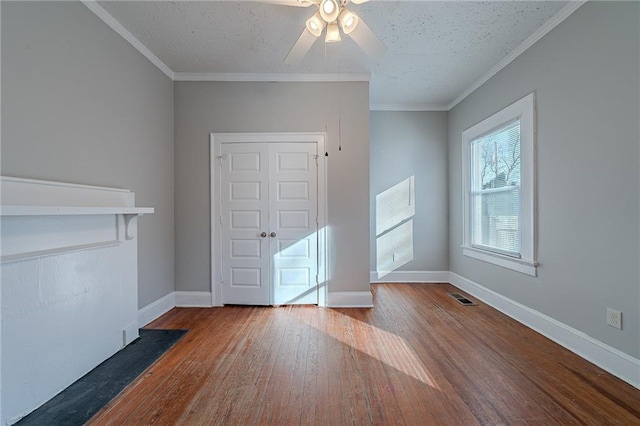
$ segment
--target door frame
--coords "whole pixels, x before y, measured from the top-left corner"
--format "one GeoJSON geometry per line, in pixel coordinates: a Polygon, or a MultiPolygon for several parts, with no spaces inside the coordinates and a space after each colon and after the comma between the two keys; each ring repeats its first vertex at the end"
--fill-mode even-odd
{"type": "Polygon", "coordinates": [[[326,306],[328,287],[327,262],[327,190],[326,173],[327,163],[325,153],[326,132],[267,132],[263,133],[210,133],[210,208],[211,216],[210,220],[211,234],[211,298],[212,306],[223,306],[221,285],[222,271],[222,240],[218,237],[222,235],[221,212],[221,190],[222,172],[221,163],[222,159],[221,152],[222,144],[233,143],[267,143],[290,142],[310,142],[315,143],[317,148],[318,222],[318,306],[326,306]]]}

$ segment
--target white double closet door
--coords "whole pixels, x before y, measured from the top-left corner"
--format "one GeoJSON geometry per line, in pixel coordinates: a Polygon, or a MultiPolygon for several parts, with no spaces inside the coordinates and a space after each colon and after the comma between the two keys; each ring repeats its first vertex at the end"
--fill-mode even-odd
{"type": "Polygon", "coordinates": [[[221,204],[222,238],[222,303],[229,304],[270,305],[293,304],[318,304],[318,224],[317,145],[313,143],[262,142],[258,143],[226,143],[221,145],[221,204]]]}

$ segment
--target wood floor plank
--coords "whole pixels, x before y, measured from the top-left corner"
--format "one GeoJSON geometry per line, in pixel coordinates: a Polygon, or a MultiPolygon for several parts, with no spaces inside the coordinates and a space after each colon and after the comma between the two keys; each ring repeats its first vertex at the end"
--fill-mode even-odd
{"type": "MultiPolygon", "coordinates": [[[[527,402],[533,392],[537,391],[533,386],[518,377],[517,372],[507,363],[501,362],[496,353],[487,348],[483,340],[473,333],[466,333],[464,328],[450,312],[434,304],[434,308],[425,316],[433,329],[444,323],[445,329],[437,331],[438,335],[434,345],[442,351],[440,358],[448,357],[454,362],[456,372],[466,379],[458,385],[464,389],[463,383],[473,383],[474,391],[482,395],[493,394],[491,404],[509,424],[529,419],[530,415],[527,411],[527,402]],[[449,332],[453,329],[460,330],[459,333],[449,332]]],[[[407,306],[405,310],[413,309],[417,311],[422,308],[412,303],[411,307],[407,306]]],[[[418,323],[413,327],[426,327],[426,325],[418,323]]],[[[420,347],[420,342],[415,340],[414,345],[420,347]]],[[[423,317],[413,315],[409,317],[418,319],[423,317]]],[[[547,406],[537,410],[539,416],[539,410],[545,410],[547,406]]]]}
{"type": "Polygon", "coordinates": [[[461,291],[448,284],[411,285],[407,284],[375,284],[373,288],[375,309],[326,309],[306,306],[197,308],[176,308],[150,324],[151,328],[189,329],[189,333],[88,422],[92,425],[174,425],[297,425],[547,424],[640,424],[640,391],[483,303],[470,307],[460,305],[447,294],[461,291]]]}
{"type": "MultiPolygon", "coordinates": [[[[551,342],[541,335],[509,319],[507,328],[498,326],[505,323],[506,316],[483,304],[481,317],[484,321],[493,320],[484,325],[496,331],[484,337],[483,341],[497,356],[501,357],[501,363],[508,364],[521,373],[522,377],[552,399],[574,418],[585,416],[595,419],[601,423],[613,418],[626,419],[631,422],[638,418],[638,409],[630,407],[640,407],[637,392],[623,392],[616,404],[601,403],[604,398],[611,399],[594,383],[576,395],[575,389],[580,389],[581,373],[568,371],[567,364],[585,365],[579,369],[592,376],[599,370],[599,376],[611,380],[610,384],[621,382],[592,364],[588,363],[569,351],[551,342]],[[540,357],[541,352],[548,356],[540,357]]],[[[460,315],[456,316],[473,335],[482,332],[475,314],[458,305],[460,315]]],[[[441,297],[444,302],[452,303],[447,298],[441,297]]],[[[628,384],[624,386],[632,389],[628,384]]]]}

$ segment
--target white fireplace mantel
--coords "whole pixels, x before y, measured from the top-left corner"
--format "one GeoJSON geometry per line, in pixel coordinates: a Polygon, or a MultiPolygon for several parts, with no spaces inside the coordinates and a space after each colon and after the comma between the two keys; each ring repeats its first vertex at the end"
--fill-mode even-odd
{"type": "Polygon", "coordinates": [[[109,214],[138,215],[154,213],[154,208],[148,208],[136,207],[132,208],[124,207],[93,207],[89,206],[85,207],[71,206],[20,206],[14,205],[12,206],[4,206],[0,207],[0,216],[28,216],[51,215],[86,215],[109,214]]]}
{"type": "Polygon", "coordinates": [[[2,176],[0,180],[0,192],[2,196],[0,214],[5,229],[10,226],[14,231],[8,235],[3,235],[2,253],[0,263],[15,261],[76,251],[110,246],[135,237],[132,224],[139,215],[154,213],[154,209],[147,207],[135,207],[135,194],[129,190],[122,189],[10,177],[2,176]],[[36,222],[41,227],[49,222],[48,234],[52,229],[65,228],[67,220],[55,220],[54,217],[93,216],[110,216],[121,215],[123,220],[114,222],[115,230],[113,236],[93,237],[80,237],[71,235],[68,230],[56,237],[57,243],[34,242],[34,238],[25,238],[25,231],[34,225],[34,217],[44,217],[36,222]]]}
{"type": "Polygon", "coordinates": [[[1,329],[0,352],[2,371],[0,378],[0,424],[13,424],[138,337],[137,309],[138,276],[137,261],[137,216],[155,213],[153,208],[135,206],[135,195],[131,190],[9,177],[0,177],[0,314],[1,329]]]}

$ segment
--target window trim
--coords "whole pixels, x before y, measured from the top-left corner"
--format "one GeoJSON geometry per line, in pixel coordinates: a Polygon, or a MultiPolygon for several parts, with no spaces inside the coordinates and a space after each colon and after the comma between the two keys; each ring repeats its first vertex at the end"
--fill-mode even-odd
{"type": "Polygon", "coordinates": [[[536,248],[535,243],[536,238],[535,157],[536,127],[535,117],[535,92],[526,96],[462,132],[463,239],[462,249],[463,255],[487,262],[532,276],[537,276],[536,248]],[[471,143],[476,139],[516,119],[520,120],[521,143],[520,152],[521,157],[520,208],[520,257],[508,256],[491,250],[487,250],[471,244],[471,143]]]}

